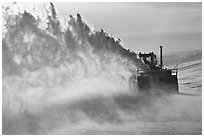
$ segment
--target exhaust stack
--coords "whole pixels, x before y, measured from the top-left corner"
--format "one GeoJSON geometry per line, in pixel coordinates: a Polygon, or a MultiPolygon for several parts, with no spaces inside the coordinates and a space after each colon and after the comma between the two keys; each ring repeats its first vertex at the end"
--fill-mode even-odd
{"type": "Polygon", "coordinates": [[[162,53],[162,46],[160,46],[160,66],[161,70],[163,66],[162,53]]]}

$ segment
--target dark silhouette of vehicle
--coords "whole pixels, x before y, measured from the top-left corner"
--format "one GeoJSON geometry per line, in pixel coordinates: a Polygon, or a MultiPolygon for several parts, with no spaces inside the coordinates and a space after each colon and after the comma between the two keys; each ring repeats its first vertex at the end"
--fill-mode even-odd
{"type": "Polygon", "coordinates": [[[140,91],[144,91],[155,92],[158,88],[160,92],[161,91],[165,91],[169,93],[179,93],[178,84],[177,73],[178,75],[178,65],[177,65],[172,69],[165,68],[163,67],[162,50],[162,46],[160,46],[160,63],[161,64],[157,65],[157,61],[156,56],[153,52],[148,53],[150,54],[145,54],[139,53],[139,56],[142,61],[148,66],[148,69],[146,70],[141,70],[137,69],[136,74],[132,75],[129,79],[129,85],[131,89],[135,89],[136,88],[140,91]]]}

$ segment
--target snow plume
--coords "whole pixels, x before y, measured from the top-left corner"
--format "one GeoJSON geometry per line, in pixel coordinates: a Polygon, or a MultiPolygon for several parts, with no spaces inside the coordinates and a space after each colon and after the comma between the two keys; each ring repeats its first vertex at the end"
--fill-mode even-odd
{"type": "Polygon", "coordinates": [[[79,99],[82,100],[88,97],[95,96],[110,96],[124,92],[128,92],[128,79],[131,74],[137,67],[144,68],[141,60],[137,58],[137,54],[128,50],[124,49],[120,43],[120,40],[116,40],[103,30],[99,31],[91,30],[79,14],[75,17],[70,15],[69,19],[64,19],[58,15],[57,11],[52,3],[44,6],[45,11],[40,12],[35,9],[31,10],[24,9],[17,3],[7,5],[3,4],[3,20],[2,55],[3,77],[3,134],[34,134],[38,133],[38,129],[35,130],[35,121],[41,122],[36,119],[32,121],[32,116],[44,114],[43,110],[48,109],[53,106],[60,107],[56,104],[62,104],[72,102],[79,99]],[[21,125],[17,126],[18,120],[23,121],[21,125]],[[30,119],[34,125],[28,126],[30,119]],[[26,129],[27,126],[33,129],[26,129]]]}

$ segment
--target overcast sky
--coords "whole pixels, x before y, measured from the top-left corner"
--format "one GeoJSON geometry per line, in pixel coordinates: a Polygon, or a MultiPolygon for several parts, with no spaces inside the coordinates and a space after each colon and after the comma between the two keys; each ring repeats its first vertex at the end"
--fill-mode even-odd
{"type": "Polygon", "coordinates": [[[88,22],[91,25],[97,30],[103,29],[115,37],[121,39],[123,43],[124,47],[128,48],[137,52],[141,51],[146,52],[152,51],[157,52],[159,51],[158,46],[163,44],[164,48],[164,52],[181,51],[185,50],[198,49],[202,49],[202,3],[200,2],[194,3],[190,2],[186,3],[180,3],[176,2],[172,3],[160,3],[156,2],[148,3],[141,3],[137,2],[131,3],[115,3],[54,3],[60,15],[65,17],[70,15],[76,16],[77,13],[80,13],[88,22]]]}

